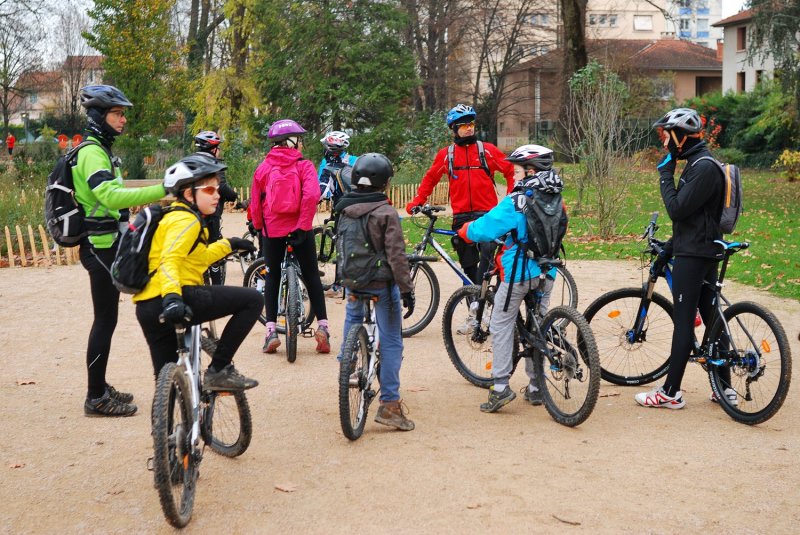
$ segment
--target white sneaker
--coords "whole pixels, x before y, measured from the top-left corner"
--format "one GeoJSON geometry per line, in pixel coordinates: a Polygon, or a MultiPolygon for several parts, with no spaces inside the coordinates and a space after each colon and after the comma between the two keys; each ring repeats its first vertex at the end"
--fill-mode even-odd
{"type": "Polygon", "coordinates": [[[472,333],[479,324],[474,316],[470,315],[456,330],[456,334],[461,335],[468,335],[472,333]]]}
{"type": "MultiPolygon", "coordinates": [[[[731,388],[725,388],[723,393],[726,398],[731,406],[738,407],[738,396],[735,390],[731,388]]],[[[715,393],[712,391],[709,397],[710,401],[717,403],[719,401],[715,393]]]]}
{"type": "Polygon", "coordinates": [[[666,395],[662,388],[659,388],[652,391],[640,393],[635,395],[635,401],[640,405],[646,407],[677,409],[682,409],[685,405],[685,401],[683,400],[681,391],[676,392],[675,396],[669,397],[671,396],[666,395]]]}

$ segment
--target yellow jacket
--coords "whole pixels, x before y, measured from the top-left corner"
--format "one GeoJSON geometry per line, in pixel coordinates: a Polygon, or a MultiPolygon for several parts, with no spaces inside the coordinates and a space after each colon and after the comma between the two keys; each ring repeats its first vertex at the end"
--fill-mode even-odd
{"type": "MultiPolygon", "coordinates": [[[[232,252],[230,243],[226,238],[206,246],[208,229],[202,228],[197,216],[193,213],[182,210],[176,210],[164,214],[153,237],[148,259],[148,272],[155,272],[144,289],[133,297],[134,302],[165,296],[170,293],[182,294],[181,287],[186,286],[204,285],[203,274],[211,264],[223,258],[232,252]],[[201,231],[204,239],[197,241],[201,231]]],[[[171,206],[185,205],[174,201],[171,206]]]]}

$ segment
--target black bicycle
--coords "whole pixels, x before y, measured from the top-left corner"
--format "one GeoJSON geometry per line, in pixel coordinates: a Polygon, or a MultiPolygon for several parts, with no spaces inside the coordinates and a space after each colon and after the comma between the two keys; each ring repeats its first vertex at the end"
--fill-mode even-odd
{"type": "MultiPolygon", "coordinates": [[[[750,247],[750,243],[716,240],[717,244],[724,252],[717,283],[710,286],[715,293],[713,321],[705,330],[701,343],[694,339],[694,348],[689,360],[701,365],[708,375],[713,393],[726,413],[738,422],[752,425],[764,422],[776,414],[784,402],[791,381],[791,351],[785,331],[777,318],[761,305],[748,301],[732,304],[721,292],[730,257],[750,247]],[[730,383],[724,379],[723,369],[730,372],[730,383]]],[[[673,329],[672,302],[653,290],[660,274],[650,269],[648,278],[641,288],[625,288],[606,293],[593,302],[584,314],[595,332],[601,356],[601,374],[604,379],[617,385],[642,385],[653,381],[667,373],[673,329]]],[[[650,262],[661,252],[664,243],[653,237],[658,229],[656,211],[642,237],[648,241],[643,256],[643,264],[650,262]]],[[[671,289],[672,275],[668,264],[663,275],[671,289]]]]}

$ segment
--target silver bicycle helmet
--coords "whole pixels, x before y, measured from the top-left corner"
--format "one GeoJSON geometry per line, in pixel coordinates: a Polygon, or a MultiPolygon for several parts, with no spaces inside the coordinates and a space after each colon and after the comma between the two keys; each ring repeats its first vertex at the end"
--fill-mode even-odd
{"type": "Polygon", "coordinates": [[[661,127],[665,130],[671,130],[675,128],[679,128],[689,133],[699,133],[703,128],[702,122],[699,115],[694,109],[688,108],[677,108],[668,112],[652,126],[655,128],[661,127]]]}

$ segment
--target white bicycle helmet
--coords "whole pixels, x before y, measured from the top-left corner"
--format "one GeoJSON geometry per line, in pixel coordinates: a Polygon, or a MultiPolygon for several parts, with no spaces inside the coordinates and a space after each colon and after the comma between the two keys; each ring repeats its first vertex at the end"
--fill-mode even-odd
{"type": "Polygon", "coordinates": [[[327,150],[338,150],[343,151],[350,145],[350,136],[346,133],[342,131],[331,131],[321,138],[320,141],[327,150]]]}
{"type": "Polygon", "coordinates": [[[699,133],[703,128],[702,122],[699,115],[694,109],[688,108],[677,108],[668,112],[652,126],[655,128],[659,127],[665,130],[670,130],[676,128],[680,128],[689,133],[699,133]]]}
{"type": "Polygon", "coordinates": [[[543,146],[531,144],[527,144],[516,148],[505,160],[523,167],[533,167],[540,171],[544,171],[552,169],[554,159],[552,150],[543,146]]]}
{"type": "Polygon", "coordinates": [[[165,172],[163,185],[166,191],[178,197],[180,191],[189,185],[208,177],[216,175],[220,171],[226,169],[226,165],[211,158],[196,154],[184,158],[169,167],[165,172]]]}

